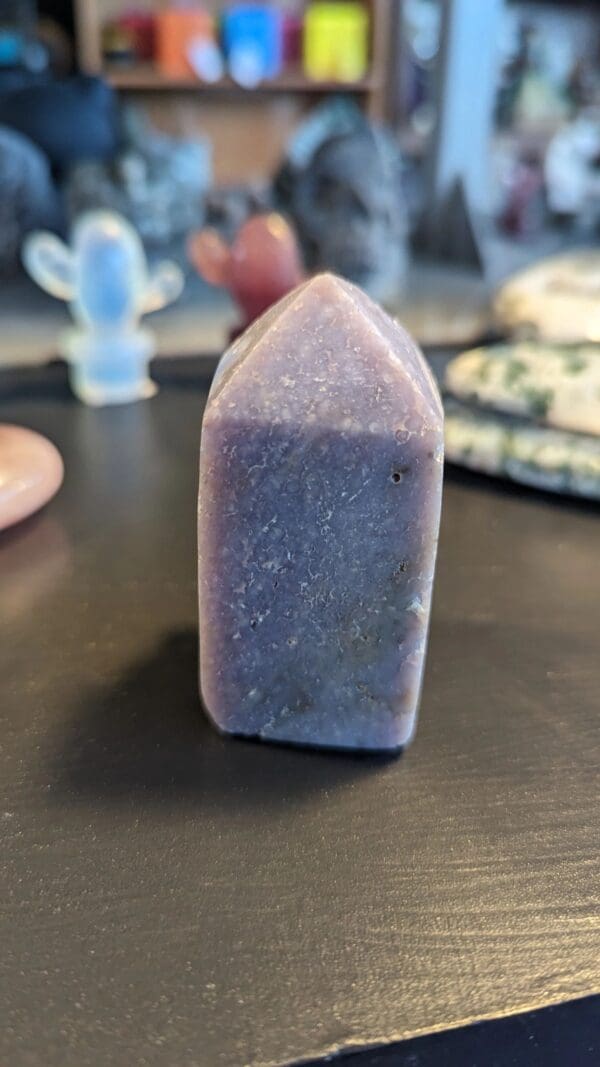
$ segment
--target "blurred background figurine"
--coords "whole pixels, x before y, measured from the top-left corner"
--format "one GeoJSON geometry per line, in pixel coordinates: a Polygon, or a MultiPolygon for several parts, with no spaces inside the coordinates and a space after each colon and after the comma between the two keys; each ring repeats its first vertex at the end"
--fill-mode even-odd
{"type": "Polygon", "coordinates": [[[542,230],[546,215],[546,202],[544,194],[544,177],[542,167],[534,153],[530,154],[524,151],[519,157],[512,156],[508,161],[507,171],[505,175],[506,197],[499,215],[499,224],[505,233],[517,237],[524,237],[538,233],[542,230]]]}
{"type": "Polygon", "coordinates": [[[551,139],[548,145],[544,162],[544,171],[549,207],[557,221],[576,225],[581,230],[595,231],[600,223],[600,110],[597,106],[583,109],[573,121],[562,126],[551,139]]]}
{"type": "Polygon", "coordinates": [[[281,215],[272,213],[253,216],[243,224],[229,246],[215,229],[208,228],[191,236],[188,247],[189,257],[199,273],[209,284],[226,287],[242,313],[242,318],[234,331],[234,336],[303,280],[303,271],[296,237],[291,227],[281,215]]]}
{"type": "Polygon", "coordinates": [[[138,326],[141,315],[162,308],[179,296],[183,283],[181,271],[173,262],[163,261],[149,273],[142,244],[136,232],[124,218],[110,212],[98,211],[83,215],[76,224],[71,249],[52,233],[33,233],[26,239],[23,252],[25,266],[35,281],[55,297],[68,301],[77,325],[62,338],[62,353],[70,364],[72,389],[81,400],[95,406],[127,402],[152,396],[157,390],[148,375],[148,363],[154,352],[153,333],[138,326]]]}
{"type": "Polygon", "coordinates": [[[147,246],[175,246],[188,232],[202,224],[205,193],[210,183],[211,169],[210,147],[205,139],[189,139],[171,136],[160,131],[138,110],[131,108],[124,110],[120,126],[121,141],[119,150],[111,161],[83,160],[70,170],[67,189],[67,201],[70,218],[77,218],[82,212],[102,208],[118,212],[129,220],[147,246]]]}
{"type": "Polygon", "coordinates": [[[307,121],[292,140],[287,159],[275,180],[275,200],[291,217],[296,227],[308,269],[331,270],[362,286],[374,297],[385,302],[393,302],[400,295],[404,285],[408,255],[408,221],[402,185],[402,157],[392,137],[368,121],[357,108],[335,104],[325,106],[307,121]]]}

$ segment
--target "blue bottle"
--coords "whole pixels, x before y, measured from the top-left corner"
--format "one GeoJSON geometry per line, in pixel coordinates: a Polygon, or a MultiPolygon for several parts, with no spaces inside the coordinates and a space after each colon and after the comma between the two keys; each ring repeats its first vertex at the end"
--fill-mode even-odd
{"type": "Polygon", "coordinates": [[[222,29],[224,48],[231,77],[242,86],[249,88],[257,87],[262,80],[274,78],[280,73],[282,65],[282,22],[280,12],[274,7],[264,4],[237,4],[228,8],[223,16],[222,29]]]}

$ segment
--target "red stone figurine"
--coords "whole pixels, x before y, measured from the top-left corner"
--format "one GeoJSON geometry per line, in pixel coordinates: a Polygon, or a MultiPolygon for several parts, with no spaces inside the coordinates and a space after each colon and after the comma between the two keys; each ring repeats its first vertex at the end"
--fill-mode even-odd
{"type": "Polygon", "coordinates": [[[207,228],[191,236],[188,245],[188,253],[191,261],[201,276],[210,284],[227,288],[244,316],[233,333],[237,335],[274,303],[298,285],[304,277],[297,240],[291,227],[283,217],[276,213],[252,216],[241,227],[232,244],[228,245],[214,229],[207,228]]]}

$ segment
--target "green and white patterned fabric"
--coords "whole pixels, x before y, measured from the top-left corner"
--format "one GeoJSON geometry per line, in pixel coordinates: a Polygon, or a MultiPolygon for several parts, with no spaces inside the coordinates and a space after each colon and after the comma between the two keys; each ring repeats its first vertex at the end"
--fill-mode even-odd
{"type": "Polygon", "coordinates": [[[544,425],[585,434],[600,435],[600,346],[589,345],[573,346],[549,345],[524,342],[511,344],[499,344],[467,351],[451,361],[446,370],[445,388],[454,398],[495,411],[525,417],[544,425]]]}
{"type": "Polygon", "coordinates": [[[477,471],[509,478],[515,481],[544,490],[600,500],[600,436],[564,431],[541,426],[530,420],[470,406],[446,396],[445,401],[445,447],[447,460],[477,471]]]}

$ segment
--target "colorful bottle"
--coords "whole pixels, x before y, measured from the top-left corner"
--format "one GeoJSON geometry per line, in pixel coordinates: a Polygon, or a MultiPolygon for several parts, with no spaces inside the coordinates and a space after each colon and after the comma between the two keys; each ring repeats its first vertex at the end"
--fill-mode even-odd
{"type": "Polygon", "coordinates": [[[304,27],[304,66],[306,75],[314,81],[336,81],[349,83],[361,80],[367,74],[369,59],[369,16],[364,4],[351,2],[345,3],[315,1],[307,9],[304,27]]]}
{"type": "Polygon", "coordinates": [[[227,9],[223,17],[222,30],[223,40],[229,71],[233,80],[245,87],[252,88],[264,80],[276,77],[281,72],[283,41],[281,13],[274,7],[264,4],[237,4],[227,9]]]}

